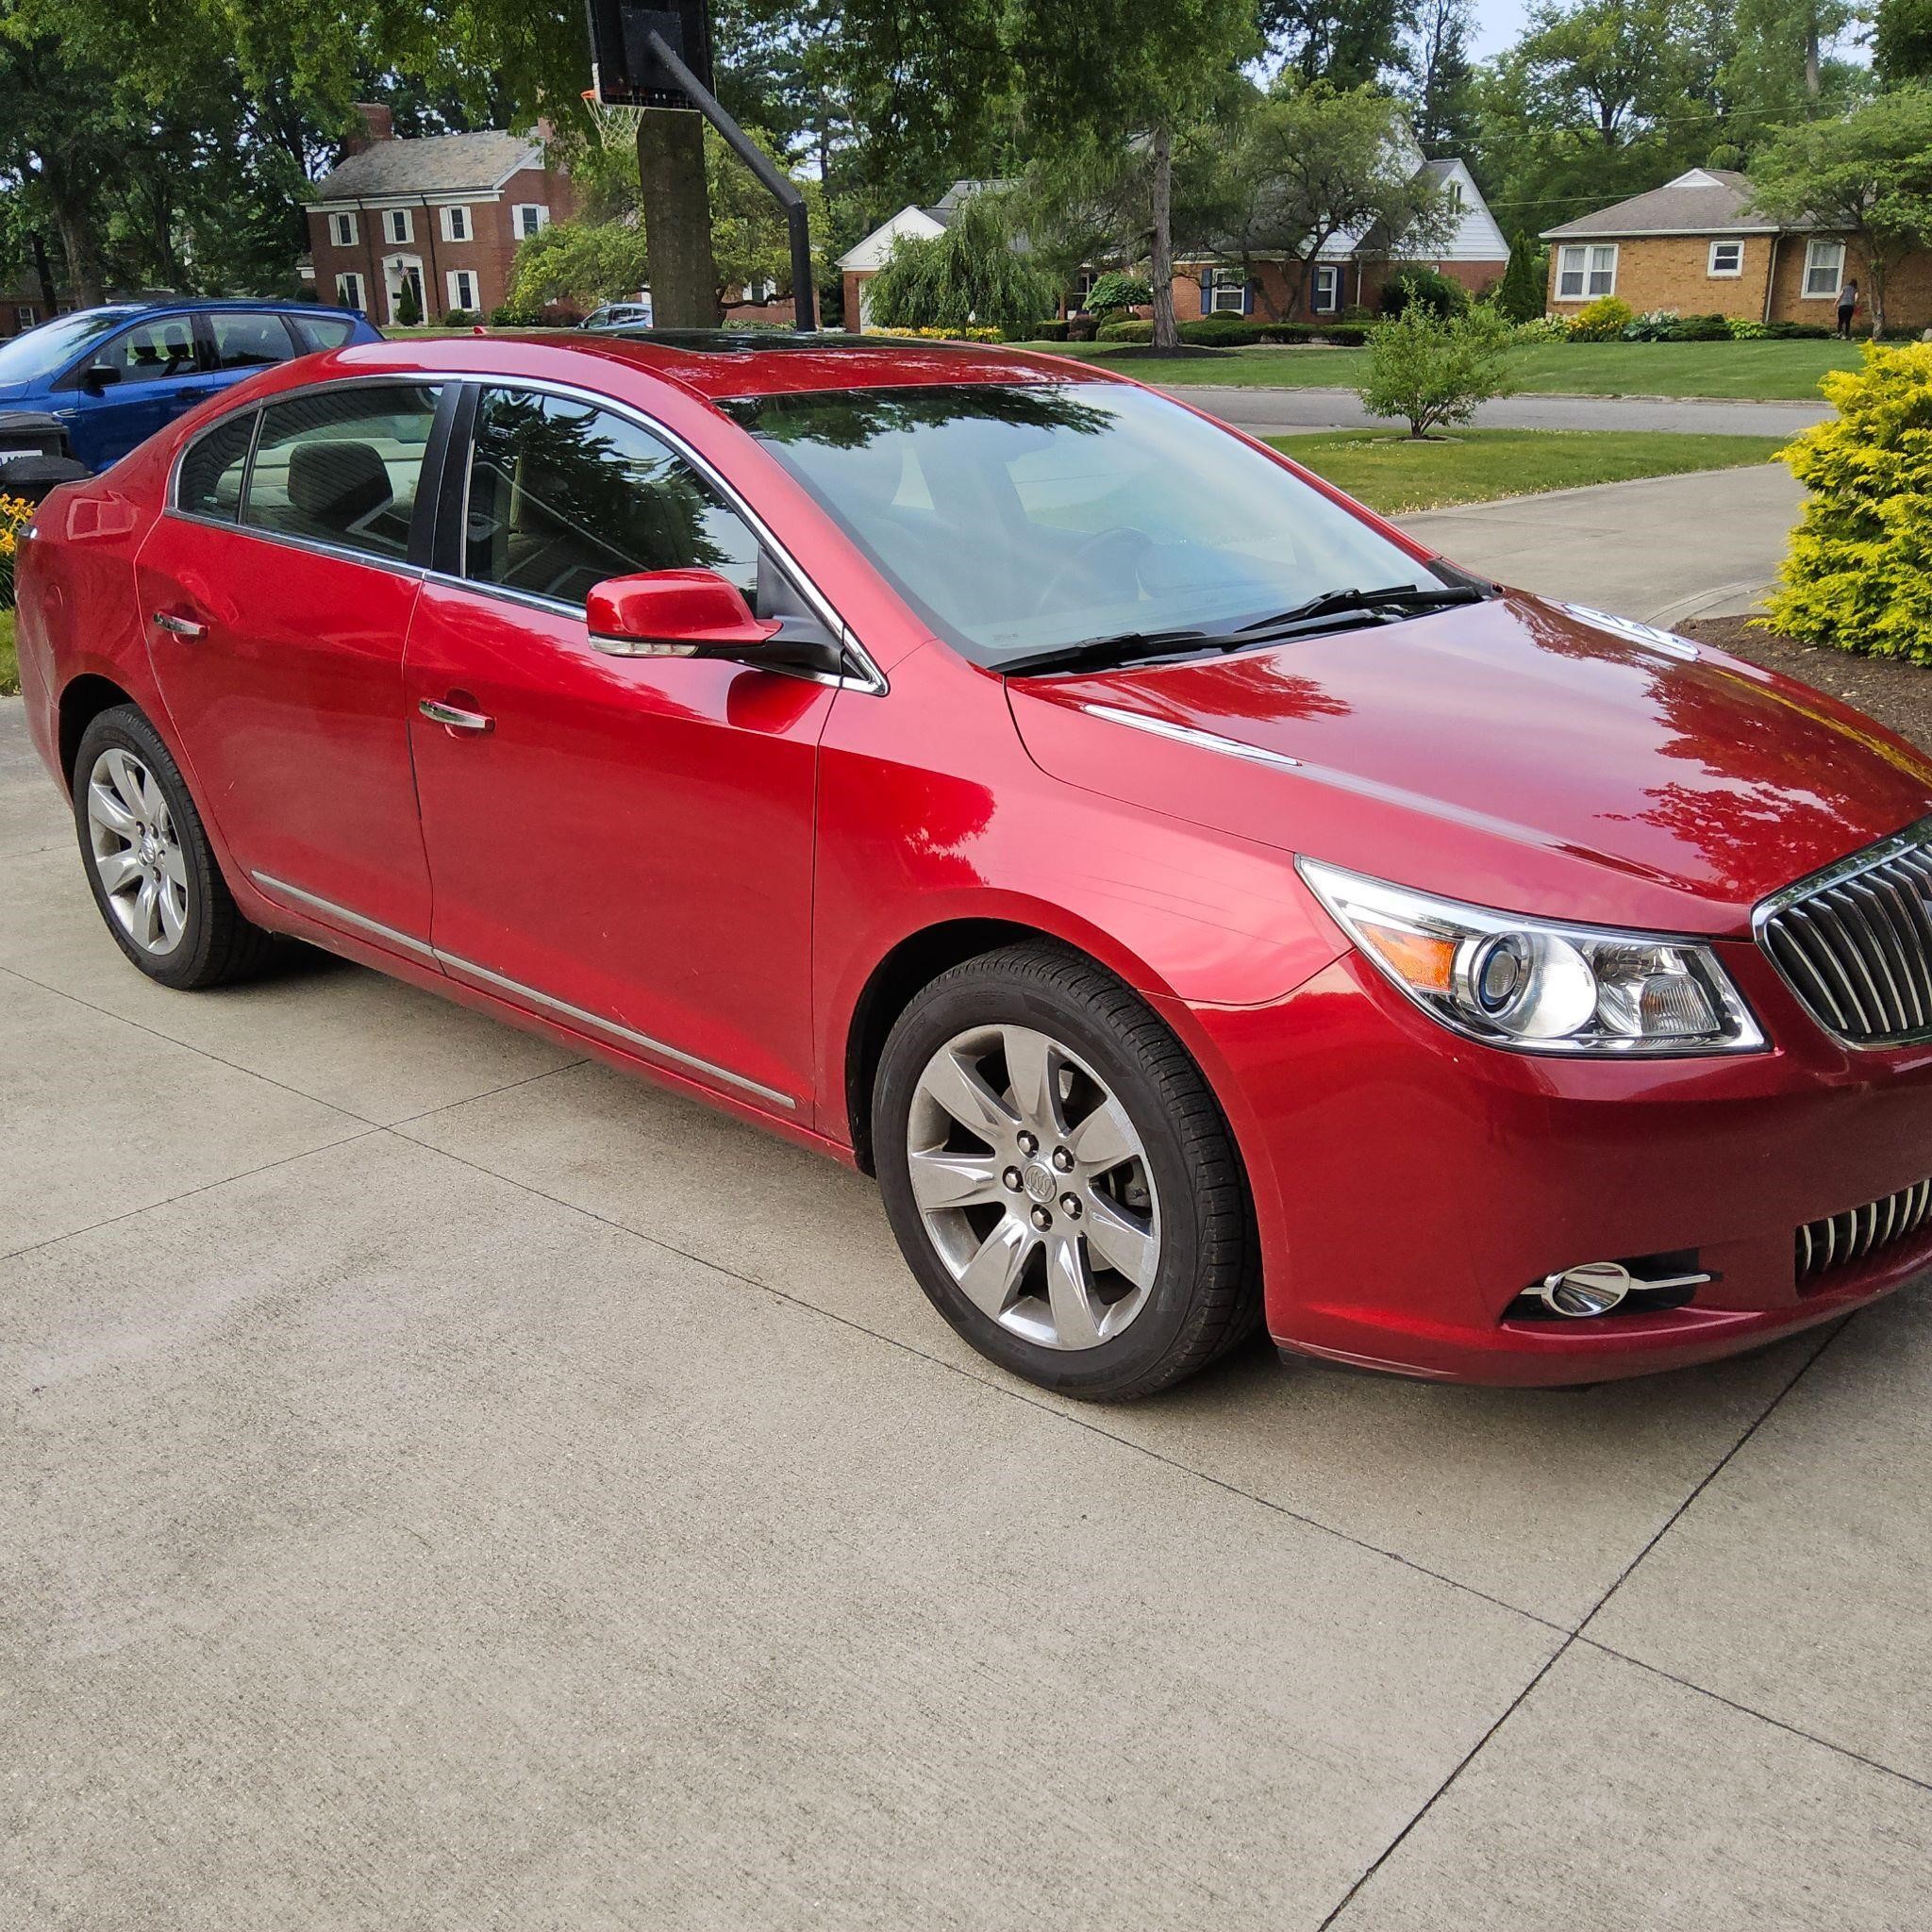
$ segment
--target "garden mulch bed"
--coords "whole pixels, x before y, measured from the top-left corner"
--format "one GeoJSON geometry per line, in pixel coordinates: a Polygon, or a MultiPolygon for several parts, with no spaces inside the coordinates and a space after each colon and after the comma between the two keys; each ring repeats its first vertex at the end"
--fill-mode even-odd
{"type": "Polygon", "coordinates": [[[1690,620],[1674,626],[1680,634],[1709,644],[1764,668],[1786,674],[1850,704],[1924,750],[1932,753],[1932,667],[1890,658],[1868,658],[1804,644],[1752,626],[1741,617],[1690,620]]]}

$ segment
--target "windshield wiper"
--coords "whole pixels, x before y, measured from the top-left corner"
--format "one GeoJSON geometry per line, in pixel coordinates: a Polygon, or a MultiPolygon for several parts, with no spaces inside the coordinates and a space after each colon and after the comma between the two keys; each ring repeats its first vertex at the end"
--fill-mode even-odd
{"type": "Polygon", "coordinates": [[[1091,669],[1107,669],[1132,663],[1156,661],[1170,656],[1191,655],[1201,649],[1224,647],[1236,641],[1227,634],[1189,628],[1152,632],[1129,632],[1090,639],[1002,660],[995,667],[1002,675],[1026,675],[1091,669]]]}
{"type": "Polygon", "coordinates": [[[1398,585],[1379,588],[1352,588],[1324,592],[1289,608],[1241,626],[1238,635],[1244,638],[1306,622],[1357,611],[1388,609],[1414,612],[1464,605],[1483,600],[1490,592],[1474,585],[1444,585],[1430,587],[1398,585]]]}

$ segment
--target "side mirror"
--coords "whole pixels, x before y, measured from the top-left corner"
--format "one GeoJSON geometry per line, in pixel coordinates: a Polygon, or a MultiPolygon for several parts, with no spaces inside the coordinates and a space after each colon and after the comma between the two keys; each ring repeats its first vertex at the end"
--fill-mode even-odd
{"type": "Polygon", "coordinates": [[[90,394],[98,395],[108,387],[119,383],[122,379],[122,371],[114,365],[97,363],[90,366],[85,370],[82,379],[82,387],[90,394]]]}
{"type": "Polygon", "coordinates": [[[611,578],[591,587],[585,603],[591,642],[598,650],[616,656],[736,656],[758,651],[781,630],[780,621],[758,619],[738,589],[715,572],[703,569],[675,569],[611,578]]]}

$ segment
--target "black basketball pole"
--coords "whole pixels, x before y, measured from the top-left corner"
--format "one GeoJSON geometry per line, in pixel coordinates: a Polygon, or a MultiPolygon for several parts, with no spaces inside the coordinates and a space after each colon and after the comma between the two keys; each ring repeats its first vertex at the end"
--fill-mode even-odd
{"type": "Polygon", "coordinates": [[[649,50],[784,209],[789,231],[794,294],[795,327],[808,332],[816,327],[815,304],[808,208],[801,192],[745,133],[658,31],[652,30],[647,42],[649,50]]]}

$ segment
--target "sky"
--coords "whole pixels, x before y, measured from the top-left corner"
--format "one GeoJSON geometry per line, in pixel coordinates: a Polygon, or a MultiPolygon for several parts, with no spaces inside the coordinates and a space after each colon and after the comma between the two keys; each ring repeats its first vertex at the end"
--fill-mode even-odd
{"type": "Polygon", "coordinates": [[[1474,0],[1475,29],[1471,49],[1474,58],[1486,59],[1505,50],[1521,33],[1527,10],[1524,0],[1474,0]]]}

